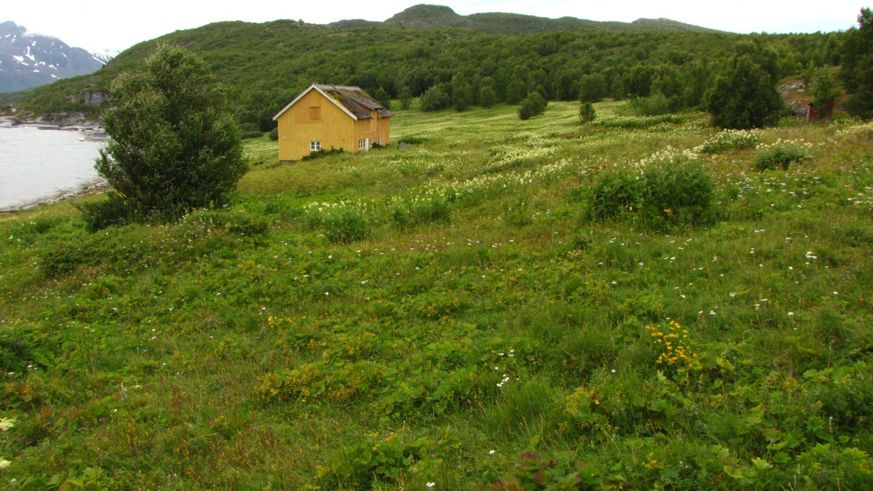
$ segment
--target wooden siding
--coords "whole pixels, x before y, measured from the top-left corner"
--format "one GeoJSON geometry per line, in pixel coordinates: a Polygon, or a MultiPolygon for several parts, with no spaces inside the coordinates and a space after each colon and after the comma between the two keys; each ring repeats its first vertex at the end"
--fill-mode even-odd
{"type": "Polygon", "coordinates": [[[313,89],[278,118],[279,146],[279,160],[284,161],[299,160],[310,153],[310,141],[320,141],[322,150],[338,149],[340,148],[348,150],[354,144],[354,121],[338,107],[319,93],[313,89]]]}
{"type": "Polygon", "coordinates": [[[381,117],[374,111],[371,119],[354,120],[332,102],[315,90],[311,90],[278,118],[279,161],[290,161],[299,160],[311,153],[310,141],[320,141],[322,150],[340,149],[352,153],[357,153],[359,141],[367,137],[371,145],[375,143],[388,144],[390,136],[390,119],[381,117]]]}

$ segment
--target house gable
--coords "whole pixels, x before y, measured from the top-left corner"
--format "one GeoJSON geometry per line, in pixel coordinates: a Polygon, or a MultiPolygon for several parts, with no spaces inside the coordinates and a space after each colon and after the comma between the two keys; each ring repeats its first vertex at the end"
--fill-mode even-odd
{"type": "Polygon", "coordinates": [[[317,91],[319,93],[326,99],[332,103],[349,116],[352,120],[357,121],[359,118],[337,101],[337,100],[330,96],[316,84],[312,84],[309,88],[305,90],[287,105],[273,117],[273,121],[277,121],[280,117],[299,101],[313,90],[317,91]]]}
{"type": "Polygon", "coordinates": [[[313,84],[296,97],[273,118],[277,123],[280,162],[298,160],[316,151],[338,149],[353,153],[369,150],[374,144],[387,145],[390,138],[390,118],[393,114],[359,87],[313,84]]]}

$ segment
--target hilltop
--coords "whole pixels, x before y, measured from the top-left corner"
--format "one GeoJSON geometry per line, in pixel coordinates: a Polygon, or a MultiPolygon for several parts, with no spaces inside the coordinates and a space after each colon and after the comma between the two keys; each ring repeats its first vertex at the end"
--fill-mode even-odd
{"type": "Polygon", "coordinates": [[[383,24],[412,29],[433,29],[451,27],[468,29],[484,33],[513,35],[575,30],[606,30],[611,31],[644,30],[670,32],[716,32],[718,31],[666,19],[639,19],[631,23],[613,22],[602,22],[566,17],[554,19],[511,13],[478,13],[462,17],[449,7],[445,6],[422,4],[410,7],[386,20],[383,24]]]}

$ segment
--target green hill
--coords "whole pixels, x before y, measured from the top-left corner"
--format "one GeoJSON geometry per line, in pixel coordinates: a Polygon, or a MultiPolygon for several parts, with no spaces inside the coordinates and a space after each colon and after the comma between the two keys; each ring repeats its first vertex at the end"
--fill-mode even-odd
{"type": "Polygon", "coordinates": [[[544,114],[521,123],[512,105],[458,112],[399,111],[392,121],[393,145],[358,155],[334,155],[292,165],[276,165],[276,143],[250,139],[246,149],[259,164],[240,182],[238,194],[224,210],[197,211],[175,223],[125,226],[88,234],[70,202],[0,216],[0,448],[4,484],[13,489],[683,489],[870,488],[873,445],[873,317],[869,292],[873,290],[873,127],[850,119],[817,125],[790,125],[754,132],[717,132],[700,113],[646,117],[631,116],[625,103],[597,103],[595,123],[578,124],[578,103],[551,102],[544,114]],[[637,182],[638,177],[653,187],[683,185],[690,196],[705,196],[709,178],[717,215],[701,226],[684,224],[686,208],[669,205],[653,211],[679,226],[655,229],[638,211],[621,205],[612,219],[593,219],[595,197],[622,196],[622,189],[601,184],[637,182]],[[805,157],[785,170],[756,171],[756,162],[777,148],[805,157]]]}
{"type": "Polygon", "coordinates": [[[602,22],[566,17],[554,19],[511,13],[479,13],[466,16],[461,16],[448,7],[444,6],[422,4],[410,7],[385,21],[386,25],[415,29],[431,29],[452,27],[463,28],[485,33],[514,35],[586,29],[595,30],[623,31],[630,30],[717,32],[710,29],[681,23],[667,19],[640,19],[631,23],[613,22],[602,22]]]}
{"type": "Polygon", "coordinates": [[[629,24],[596,22],[570,18],[549,19],[513,14],[490,13],[461,16],[447,7],[419,5],[400,13],[381,24],[352,19],[321,27],[283,19],[266,23],[222,22],[169,34],[127,49],[94,75],[66,80],[12,97],[23,112],[39,115],[82,112],[96,119],[101,107],[87,104],[92,92],[108,92],[112,80],[126,69],[135,68],[158,42],[177,43],[200,54],[227,87],[245,130],[270,131],[274,113],[312,82],[359,85],[381,99],[421,95],[435,85],[451,96],[468,91],[475,105],[481,86],[491,86],[497,101],[515,101],[513,94],[537,91],[549,100],[576,100],[582,87],[591,87],[592,77],[601,97],[622,99],[656,90],[683,98],[682,107],[694,107],[736,42],[754,42],[779,58],[777,77],[798,72],[802,67],[832,65],[838,61],[842,33],[799,35],[740,35],[707,31],[665,19],[641,20],[629,24]]]}
{"type": "MultiPolygon", "coordinates": [[[[441,83],[450,95],[454,87],[468,87],[475,105],[480,85],[492,85],[498,101],[511,100],[511,92],[536,90],[550,100],[575,100],[586,77],[595,76],[602,97],[625,99],[631,90],[647,92],[653,87],[674,94],[690,89],[685,105],[697,105],[705,87],[736,43],[752,41],[779,56],[778,76],[796,73],[803,66],[829,65],[838,60],[841,33],[775,36],[695,32],[664,32],[645,30],[580,29],[524,35],[489,34],[465,28],[416,29],[351,22],[342,27],[316,26],[283,19],[266,23],[223,22],[174,33],[129,48],[94,75],[63,81],[22,94],[19,107],[37,115],[81,111],[96,117],[101,108],[86,104],[89,92],[109,90],[112,80],[126,69],[135,68],[158,42],[177,43],[200,54],[227,87],[245,129],[266,131],[272,128],[271,116],[313,81],[358,85],[380,98],[397,98],[404,93],[416,96],[441,83]]],[[[484,14],[472,17],[486,30],[516,23],[523,27],[530,19],[522,16],[484,14]]],[[[436,9],[434,17],[451,15],[444,9],[436,9]]]]}

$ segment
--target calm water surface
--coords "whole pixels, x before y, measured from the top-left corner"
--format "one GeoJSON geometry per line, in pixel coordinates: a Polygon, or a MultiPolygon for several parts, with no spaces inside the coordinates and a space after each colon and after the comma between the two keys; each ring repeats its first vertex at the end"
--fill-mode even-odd
{"type": "Polygon", "coordinates": [[[93,165],[99,151],[106,143],[88,141],[83,141],[84,133],[77,131],[43,129],[19,126],[11,128],[0,128],[0,211],[19,207],[42,200],[47,200],[66,191],[74,191],[85,185],[93,183],[99,178],[93,165]]]}

